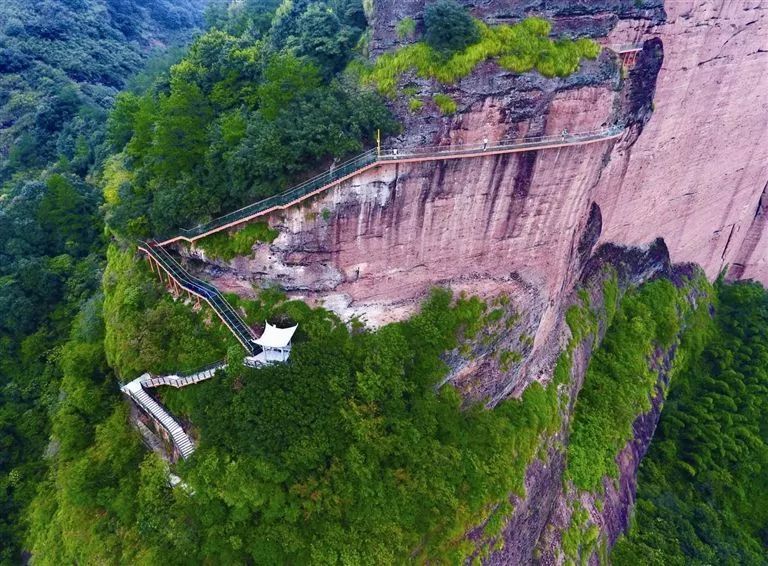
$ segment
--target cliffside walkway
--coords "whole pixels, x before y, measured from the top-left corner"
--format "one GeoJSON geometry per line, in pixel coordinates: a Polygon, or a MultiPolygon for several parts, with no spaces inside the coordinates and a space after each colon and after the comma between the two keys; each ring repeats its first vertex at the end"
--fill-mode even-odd
{"type": "Polygon", "coordinates": [[[643,49],[643,43],[638,43],[636,44],[627,44],[612,46],[609,48],[617,54],[618,54],[622,64],[622,67],[626,70],[632,69],[636,64],[638,55],[643,49]]]}
{"type": "Polygon", "coordinates": [[[345,181],[373,168],[390,165],[453,159],[469,158],[584,145],[617,138],[623,134],[624,128],[618,125],[600,130],[579,133],[544,136],[522,140],[506,140],[484,144],[411,148],[396,148],[378,151],[374,149],[364,153],[324,173],[310,179],[286,191],[189,229],[182,229],[179,234],[157,240],[154,244],[156,248],[180,241],[192,242],[217,232],[222,231],[278,210],[284,210],[345,181]]]}
{"type": "Polygon", "coordinates": [[[250,356],[255,356],[261,352],[261,348],[254,343],[254,335],[251,329],[216,287],[193,276],[188,272],[173,258],[169,252],[155,242],[141,242],[138,248],[147,255],[154,271],[156,265],[161,278],[163,272],[168,277],[169,283],[208,303],[217,315],[243,346],[250,356]]]}
{"type": "Polygon", "coordinates": [[[134,401],[142,410],[167,432],[172,443],[183,459],[187,459],[196,450],[193,441],[176,420],[166,411],[164,407],[155,401],[144,389],[144,383],[152,379],[148,373],[121,387],[121,391],[134,401]]]}

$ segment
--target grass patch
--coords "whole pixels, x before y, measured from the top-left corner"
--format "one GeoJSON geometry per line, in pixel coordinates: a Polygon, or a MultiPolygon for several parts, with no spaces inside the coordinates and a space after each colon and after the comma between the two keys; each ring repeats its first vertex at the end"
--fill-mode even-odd
{"type": "Polygon", "coordinates": [[[226,232],[220,232],[206,237],[197,242],[198,246],[204,250],[207,256],[228,261],[236,257],[251,255],[253,246],[257,243],[272,243],[280,233],[271,228],[267,222],[256,222],[247,226],[231,235],[226,232]]]}
{"type": "Polygon", "coordinates": [[[457,110],[457,105],[455,101],[449,96],[441,93],[436,93],[438,94],[433,95],[433,100],[436,105],[444,115],[449,115],[454,114],[457,110]]]}
{"type": "Polygon", "coordinates": [[[507,350],[502,352],[499,357],[500,366],[501,370],[505,372],[509,370],[513,364],[518,363],[522,360],[522,356],[519,352],[511,350],[507,350]]]}
{"type": "Polygon", "coordinates": [[[408,106],[409,110],[414,113],[420,111],[423,107],[424,104],[423,101],[417,98],[411,98],[409,101],[408,106]]]}
{"type": "Polygon", "coordinates": [[[396,27],[396,31],[397,35],[400,40],[411,39],[415,36],[416,28],[416,24],[415,20],[411,17],[406,17],[398,23],[396,27]]]}
{"type": "Polygon", "coordinates": [[[397,93],[398,81],[403,74],[414,70],[419,77],[434,79],[443,84],[452,84],[471,73],[480,62],[492,59],[505,69],[518,73],[524,73],[535,69],[546,77],[566,77],[578,70],[581,59],[595,59],[600,51],[600,46],[592,40],[584,38],[574,40],[549,38],[551,23],[541,18],[528,18],[518,24],[491,27],[479,21],[476,22],[480,32],[480,40],[462,50],[451,55],[446,55],[432,48],[423,41],[403,47],[394,52],[382,55],[363,76],[364,80],[374,85],[382,93],[393,98],[397,93]]]}

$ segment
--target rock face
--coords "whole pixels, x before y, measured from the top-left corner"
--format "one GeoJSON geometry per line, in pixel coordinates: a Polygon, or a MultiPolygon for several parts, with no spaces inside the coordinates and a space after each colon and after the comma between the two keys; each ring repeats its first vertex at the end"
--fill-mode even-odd
{"type": "MultiPolygon", "coordinates": [[[[569,79],[548,80],[531,73],[518,77],[487,63],[453,87],[441,87],[422,80],[415,82],[423,93],[443,89],[459,101],[459,114],[447,119],[428,104],[418,116],[402,111],[405,133],[389,145],[455,144],[524,136],[593,129],[622,120],[631,126],[621,141],[503,156],[382,168],[318,197],[308,209],[294,209],[269,221],[281,230],[281,237],[268,249],[257,249],[254,258],[219,266],[217,280],[222,286],[247,291],[252,283],[279,282],[289,291],[321,299],[345,315],[360,314],[374,325],[405,316],[433,284],[480,288],[514,277],[536,287],[545,307],[537,341],[548,334],[559,316],[559,299],[571,289],[580,259],[576,248],[594,202],[603,216],[599,242],[641,246],[658,237],[664,238],[674,261],[696,261],[712,278],[730,264],[732,276],[768,280],[763,210],[768,172],[768,111],[768,24],[765,6],[758,2],[749,7],[713,0],[700,6],[677,1],[663,8],[659,3],[611,2],[575,7],[570,3],[505,2],[489,0],[472,5],[475,13],[491,21],[509,21],[531,12],[552,16],[558,30],[608,36],[600,40],[612,44],[649,40],[636,68],[623,81],[615,56],[607,51],[569,79]]],[[[424,1],[376,2],[373,51],[387,49],[396,43],[394,24],[408,14],[420,14],[424,1]]]]}
{"type": "Polygon", "coordinates": [[[712,278],[728,265],[734,277],[753,278],[768,283],[768,251],[761,200],[768,178],[768,14],[768,6],[763,2],[735,3],[713,0],[700,3],[685,0],[666,3],[667,21],[657,26],[646,21],[621,20],[610,34],[610,42],[621,43],[640,37],[658,37],[663,44],[664,62],[657,79],[654,113],[635,143],[626,151],[614,152],[595,190],[595,199],[600,205],[606,225],[600,240],[628,244],[647,243],[649,236],[663,236],[675,261],[698,262],[712,278]]]}
{"type": "MultiPolygon", "coordinates": [[[[563,315],[578,280],[588,277],[593,249],[616,250],[623,246],[645,247],[659,238],[673,261],[698,263],[711,279],[727,267],[729,278],[753,278],[768,283],[768,127],[768,5],[762,2],[619,0],[574,3],[570,0],[465,0],[476,15],[492,22],[512,22],[531,13],[552,18],[556,32],[596,37],[605,45],[644,43],[637,65],[624,77],[617,56],[607,51],[569,78],[549,80],[534,74],[516,76],[486,62],[454,86],[441,86],[413,77],[411,83],[424,98],[439,88],[458,102],[459,113],[444,118],[429,101],[419,115],[408,114],[402,102],[394,104],[406,127],[400,138],[387,141],[390,146],[447,145],[548,134],[592,130],[619,122],[628,125],[623,138],[586,145],[508,155],[382,167],[360,176],[315,198],[312,202],[268,218],[281,234],[271,246],[256,246],[253,256],[226,263],[206,261],[200,250],[186,251],[219,287],[245,294],[253,293],[252,286],[277,283],[295,296],[322,303],[345,317],[359,316],[374,326],[411,314],[432,286],[443,285],[488,297],[508,293],[534,341],[522,360],[504,372],[480,359],[473,366],[456,367],[450,378],[458,385],[483,383],[476,395],[492,404],[507,395],[518,393],[533,380],[547,380],[563,341],[563,315]]],[[[494,563],[529,563],[547,523],[557,525],[557,484],[561,483],[562,458],[553,452],[547,469],[539,462],[530,469],[527,500],[517,502],[518,512],[505,530],[506,548],[490,560],[494,563]]],[[[607,501],[601,524],[611,543],[625,526],[634,491],[634,472],[652,436],[657,414],[638,424],[638,440],[619,456],[624,479],[607,501]]],[[[399,44],[394,28],[400,19],[421,14],[425,0],[377,0],[371,51],[377,54],[399,44]]],[[[650,273],[643,267],[625,271],[626,282],[642,283],[650,273]]],[[[588,355],[573,363],[586,367],[588,355]]]]}

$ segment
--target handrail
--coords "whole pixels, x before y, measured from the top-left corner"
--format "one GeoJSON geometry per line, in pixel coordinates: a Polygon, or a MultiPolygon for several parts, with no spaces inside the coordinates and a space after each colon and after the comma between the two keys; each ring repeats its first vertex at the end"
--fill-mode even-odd
{"type": "Polygon", "coordinates": [[[252,341],[254,336],[250,328],[223,296],[216,287],[193,276],[177,263],[169,253],[155,242],[141,242],[138,248],[153,258],[180,287],[206,301],[214,310],[224,323],[244,347],[249,354],[254,355],[261,349],[252,341]]]}
{"type": "Polygon", "coordinates": [[[213,378],[218,370],[227,368],[227,362],[223,360],[198,369],[193,372],[153,377],[149,377],[141,381],[143,386],[153,388],[163,385],[180,388],[213,378]]]}
{"type": "Polygon", "coordinates": [[[141,379],[133,381],[120,389],[168,433],[174,445],[184,459],[188,458],[194,450],[194,446],[190,438],[173,416],[160,404],[150,397],[143,389],[139,381],[138,389],[155,407],[151,406],[134,391],[131,386],[141,379]]]}
{"type": "Polygon", "coordinates": [[[642,51],[643,47],[643,43],[639,43],[635,44],[624,44],[611,46],[608,48],[618,54],[626,53],[636,51],[642,51]]]}
{"type": "Polygon", "coordinates": [[[177,375],[180,377],[192,377],[210,370],[217,370],[226,366],[226,360],[220,360],[220,361],[201,367],[194,371],[182,373],[180,371],[177,375]]]}
{"type": "Polygon", "coordinates": [[[156,243],[161,247],[176,241],[184,240],[192,242],[213,233],[241,223],[272,211],[285,208],[323,190],[335,185],[364,171],[381,165],[456,158],[480,156],[540,149],[556,148],[587,143],[619,137],[624,130],[624,126],[618,124],[604,129],[570,134],[566,131],[559,135],[529,137],[522,140],[503,140],[491,143],[410,148],[393,148],[380,151],[373,149],[352,158],[283,192],[255,202],[189,229],[181,229],[177,235],[157,239],[156,243]]]}

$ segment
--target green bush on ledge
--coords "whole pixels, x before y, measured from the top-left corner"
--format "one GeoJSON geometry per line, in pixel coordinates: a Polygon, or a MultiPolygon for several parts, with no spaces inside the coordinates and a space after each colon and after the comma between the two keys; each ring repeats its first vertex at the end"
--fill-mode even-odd
{"type": "Polygon", "coordinates": [[[475,21],[480,31],[480,40],[450,55],[446,55],[424,42],[419,42],[380,56],[370,69],[363,71],[363,81],[373,85],[383,94],[393,97],[397,94],[397,86],[400,76],[414,70],[419,77],[434,79],[443,84],[451,84],[468,75],[483,61],[494,59],[503,68],[516,73],[524,73],[535,69],[545,77],[566,77],[577,71],[582,59],[594,59],[600,54],[600,46],[591,39],[583,38],[575,40],[563,38],[554,40],[550,38],[551,24],[547,20],[533,17],[511,26],[505,25],[491,27],[479,21],[475,21]]]}

